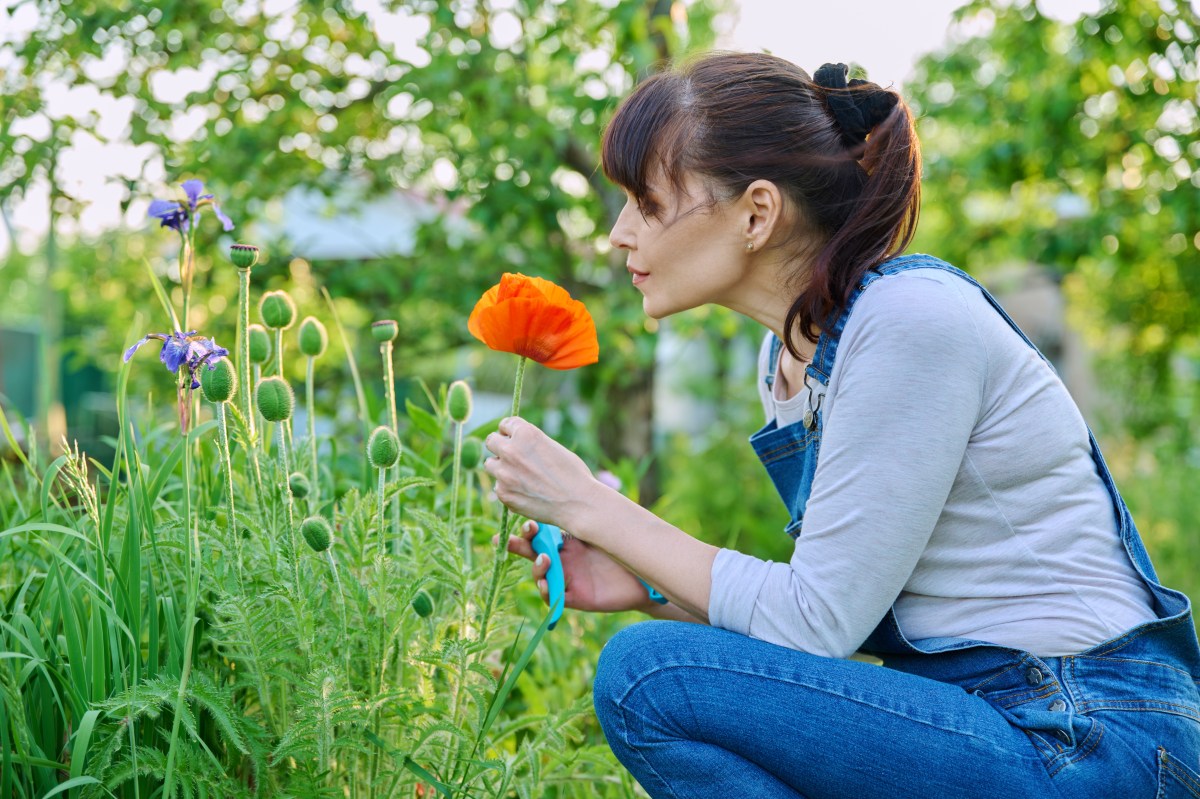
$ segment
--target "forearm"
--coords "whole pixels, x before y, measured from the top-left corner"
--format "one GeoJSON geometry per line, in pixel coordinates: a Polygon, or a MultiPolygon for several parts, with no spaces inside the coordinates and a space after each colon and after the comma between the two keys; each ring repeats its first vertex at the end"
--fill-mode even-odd
{"type": "Polygon", "coordinates": [[[719,549],[696,539],[611,489],[596,482],[594,488],[579,502],[568,527],[573,535],[602,550],[655,588],[666,597],[674,608],[656,617],[696,621],[707,624],[713,562],[719,549]]]}
{"type": "Polygon", "coordinates": [[[670,603],[660,604],[650,601],[645,607],[641,608],[642,612],[656,619],[688,622],[700,624],[706,624],[707,622],[670,603]]]}

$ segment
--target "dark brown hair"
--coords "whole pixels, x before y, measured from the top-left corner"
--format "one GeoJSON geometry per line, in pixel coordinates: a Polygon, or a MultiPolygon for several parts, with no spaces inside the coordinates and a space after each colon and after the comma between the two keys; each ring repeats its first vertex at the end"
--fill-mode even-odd
{"type": "Polygon", "coordinates": [[[812,254],[806,273],[795,275],[801,288],[785,319],[784,344],[798,357],[791,337],[796,328],[811,341],[817,340],[812,330],[843,310],[851,292],[866,271],[906,248],[915,231],[919,208],[920,156],[910,110],[899,96],[872,83],[831,90],[815,84],[805,71],[781,58],[765,54],[715,52],[645,79],[620,106],[603,133],[602,168],[609,179],[629,192],[644,214],[656,216],[661,212],[648,196],[650,180],[662,174],[677,194],[683,190],[686,172],[698,174],[710,184],[710,203],[740,196],[753,180],[764,179],[776,183],[786,200],[800,209],[796,228],[783,244],[796,246],[796,255],[812,254]],[[826,98],[834,91],[894,94],[895,106],[873,125],[864,142],[847,144],[846,131],[837,124],[826,98]]]}

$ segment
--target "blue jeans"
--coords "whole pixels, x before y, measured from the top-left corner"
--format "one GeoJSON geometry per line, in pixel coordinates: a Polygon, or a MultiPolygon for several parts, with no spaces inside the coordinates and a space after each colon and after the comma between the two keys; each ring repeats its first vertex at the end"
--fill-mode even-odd
{"type": "Polygon", "coordinates": [[[706,797],[902,799],[906,797],[1002,799],[1021,797],[1176,799],[1200,797],[1200,699],[1190,664],[1182,664],[1161,632],[1131,633],[1076,656],[1045,658],[994,647],[920,656],[900,670],[868,663],[819,657],[700,624],[648,620],[623,629],[608,642],[599,660],[594,688],[595,710],[613,752],[652,797],[678,799],[706,797]]]}

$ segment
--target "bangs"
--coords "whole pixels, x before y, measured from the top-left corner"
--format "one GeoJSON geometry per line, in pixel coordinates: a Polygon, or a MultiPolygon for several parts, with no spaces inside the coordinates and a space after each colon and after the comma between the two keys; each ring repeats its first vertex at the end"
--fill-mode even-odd
{"type": "Polygon", "coordinates": [[[688,79],[676,74],[659,73],[644,81],[619,107],[604,132],[602,140],[601,167],[608,180],[628,191],[641,206],[653,206],[648,197],[651,179],[662,174],[674,190],[682,189],[684,166],[682,157],[696,136],[698,125],[685,125],[687,114],[682,110],[689,92],[688,79]]]}

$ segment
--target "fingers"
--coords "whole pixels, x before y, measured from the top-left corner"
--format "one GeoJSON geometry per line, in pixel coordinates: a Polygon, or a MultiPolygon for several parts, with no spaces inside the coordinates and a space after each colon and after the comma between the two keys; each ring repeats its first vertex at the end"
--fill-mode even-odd
{"type": "MultiPolygon", "coordinates": [[[[511,553],[532,561],[535,557],[531,542],[537,531],[537,523],[531,520],[522,524],[520,536],[510,536],[507,541],[507,550],[511,553]]],[[[492,537],[492,544],[496,545],[498,541],[498,535],[492,537]]]]}

